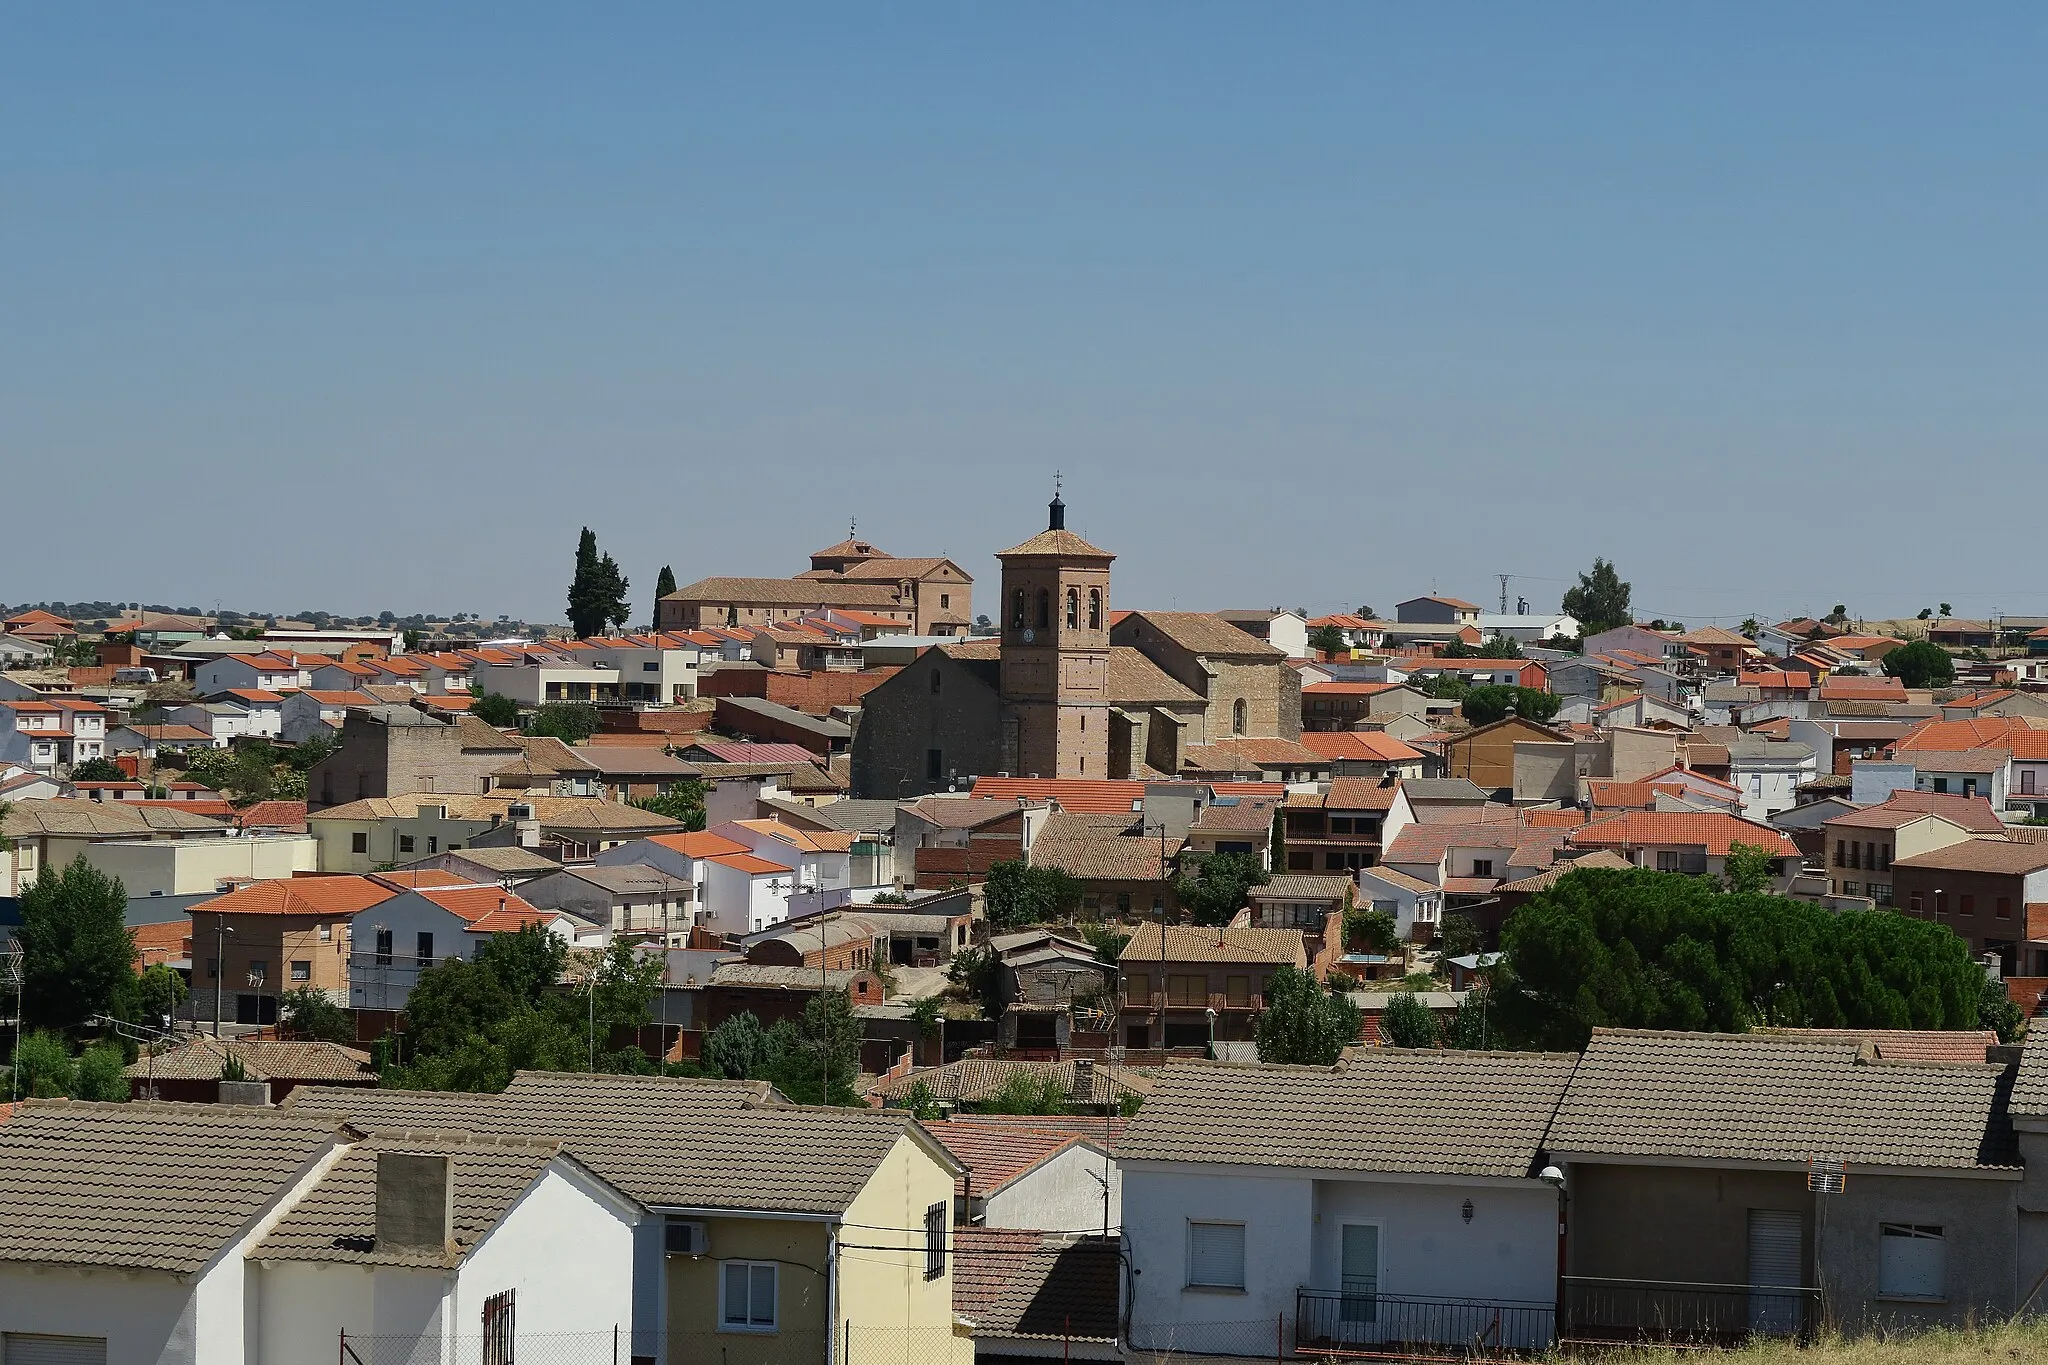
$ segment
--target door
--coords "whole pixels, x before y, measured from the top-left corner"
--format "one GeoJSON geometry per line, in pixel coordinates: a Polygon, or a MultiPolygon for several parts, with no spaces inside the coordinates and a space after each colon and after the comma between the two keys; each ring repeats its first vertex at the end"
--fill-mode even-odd
{"type": "Polygon", "coordinates": [[[7,1365],[107,1365],[107,1346],[105,1337],[75,1337],[8,1332],[0,1340],[7,1365]]]}
{"type": "Polygon", "coordinates": [[[1340,1286],[1342,1293],[1339,1320],[1348,1327],[1347,1336],[1355,1336],[1357,1327],[1377,1321],[1377,1294],[1380,1272],[1379,1225],[1366,1223],[1344,1223],[1341,1228],[1340,1265],[1340,1286]]]}
{"type": "Polygon", "coordinates": [[[1794,1335],[1800,1326],[1801,1297],[1794,1291],[1804,1282],[1801,1271],[1802,1217],[1797,1211],[1753,1210],[1748,1211],[1748,1326],[1754,1332],[1772,1335],[1794,1335]]]}

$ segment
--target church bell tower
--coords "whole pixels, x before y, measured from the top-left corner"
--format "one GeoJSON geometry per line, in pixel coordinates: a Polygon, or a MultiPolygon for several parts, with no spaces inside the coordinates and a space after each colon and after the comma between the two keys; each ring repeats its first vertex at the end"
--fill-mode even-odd
{"type": "Polygon", "coordinates": [[[1108,702],[1110,567],[1115,555],[1095,547],[1065,527],[1066,508],[1056,485],[1045,531],[996,556],[1001,564],[1001,644],[1000,689],[1005,723],[1004,754],[1014,776],[1105,779],[1109,777],[1110,708],[1108,702]]]}

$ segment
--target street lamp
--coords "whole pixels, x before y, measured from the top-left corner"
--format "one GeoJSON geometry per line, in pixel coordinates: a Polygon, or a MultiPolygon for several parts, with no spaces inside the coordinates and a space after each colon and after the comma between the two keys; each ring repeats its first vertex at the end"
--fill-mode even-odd
{"type": "Polygon", "coordinates": [[[221,1037],[223,991],[225,972],[224,937],[236,935],[236,931],[226,923],[224,916],[216,911],[216,956],[214,960],[214,978],[216,983],[215,1002],[214,1035],[217,1040],[221,1037]]]}

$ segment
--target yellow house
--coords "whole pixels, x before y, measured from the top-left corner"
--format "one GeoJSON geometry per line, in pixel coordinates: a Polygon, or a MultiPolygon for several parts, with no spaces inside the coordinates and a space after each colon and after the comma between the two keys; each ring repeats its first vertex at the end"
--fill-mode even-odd
{"type": "Polygon", "coordinates": [[[632,1322],[618,1325],[636,1365],[789,1365],[857,1361],[864,1365],[972,1365],[974,1341],[953,1315],[952,1199],[961,1165],[905,1112],[792,1106],[764,1083],[522,1071],[502,1095],[301,1087],[285,1107],[343,1117],[356,1129],[434,1128],[560,1139],[570,1153],[655,1214],[637,1231],[632,1322]]]}

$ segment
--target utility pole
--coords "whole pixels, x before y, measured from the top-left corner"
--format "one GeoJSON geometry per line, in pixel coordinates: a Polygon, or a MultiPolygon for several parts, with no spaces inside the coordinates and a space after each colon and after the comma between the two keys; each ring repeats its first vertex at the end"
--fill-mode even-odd
{"type": "Polygon", "coordinates": [[[221,1033],[224,976],[225,978],[224,938],[236,932],[228,926],[223,915],[216,911],[216,957],[214,961],[215,1000],[214,1037],[219,1040],[221,1033]]]}

